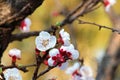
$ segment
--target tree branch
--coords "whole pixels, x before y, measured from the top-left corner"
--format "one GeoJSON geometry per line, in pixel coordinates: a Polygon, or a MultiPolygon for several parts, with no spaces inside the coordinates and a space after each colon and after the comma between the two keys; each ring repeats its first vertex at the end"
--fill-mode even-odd
{"type": "Polygon", "coordinates": [[[7,16],[6,18],[6,16],[2,16],[3,18],[2,19],[4,20],[0,20],[0,27],[5,27],[5,26],[13,24],[15,22],[23,19],[35,11],[37,7],[38,7],[42,4],[44,0],[27,0],[15,1],[14,3],[14,0],[12,0],[10,4],[10,2],[6,2],[6,5],[10,5],[14,4],[17,6],[10,6],[10,9],[9,7],[11,14],[10,16],[10,12],[7,16]],[[19,9],[18,11],[18,6],[19,7],[22,7],[20,8],[19,9]],[[15,13],[12,13],[13,12],[15,13]]]}
{"type": "MultiPolygon", "coordinates": [[[[64,25],[72,23],[74,21],[79,17],[84,15],[89,12],[92,12],[90,11],[94,9],[93,8],[99,3],[97,2],[102,2],[99,0],[100,1],[96,0],[96,2],[93,0],[88,0],[90,1],[84,0],[82,0],[84,1],[80,3],[76,8],[71,11],[63,21],[61,21],[60,25],[61,29],[64,25]],[[92,9],[90,10],[86,9],[88,7],[90,9],[92,9]],[[78,11],[79,14],[75,15],[78,11]],[[91,7],[91,5],[95,5],[93,6],[91,7]]],[[[21,40],[29,37],[36,36],[39,34],[39,31],[35,32],[37,31],[33,32],[32,32],[17,34],[15,34],[11,36],[10,42],[18,40],[18,41],[22,41],[21,40]]],[[[55,29],[50,27],[49,29],[45,30],[46,31],[51,32],[55,29]]]]}
{"type": "Polygon", "coordinates": [[[118,32],[118,34],[120,34],[120,30],[113,28],[112,28],[105,26],[94,23],[90,22],[83,21],[79,19],[78,18],[79,24],[89,24],[94,25],[100,28],[98,29],[101,30],[103,28],[110,30],[113,32],[118,32]]]}

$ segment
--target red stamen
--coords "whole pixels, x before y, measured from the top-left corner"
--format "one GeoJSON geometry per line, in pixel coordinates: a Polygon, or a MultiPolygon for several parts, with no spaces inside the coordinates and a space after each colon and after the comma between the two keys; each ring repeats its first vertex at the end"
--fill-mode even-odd
{"type": "Polygon", "coordinates": [[[107,0],[104,0],[104,3],[105,7],[109,5],[111,3],[107,0]]]}
{"type": "Polygon", "coordinates": [[[13,56],[12,58],[12,62],[16,62],[16,58],[17,60],[16,56],[13,56]]]}

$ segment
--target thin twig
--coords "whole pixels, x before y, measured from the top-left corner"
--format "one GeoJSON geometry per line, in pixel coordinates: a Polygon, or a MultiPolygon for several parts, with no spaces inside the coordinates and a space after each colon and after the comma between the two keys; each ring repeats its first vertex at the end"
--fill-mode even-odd
{"type": "Polygon", "coordinates": [[[49,67],[38,75],[37,78],[38,78],[48,72],[52,69],[56,67],[58,65],[51,67],[49,67]]]}
{"type": "Polygon", "coordinates": [[[110,30],[113,32],[118,32],[120,35],[120,30],[113,28],[112,28],[105,26],[94,23],[90,22],[83,21],[79,19],[78,18],[79,24],[89,24],[94,25],[100,28],[98,29],[101,30],[103,28],[110,30]]]}

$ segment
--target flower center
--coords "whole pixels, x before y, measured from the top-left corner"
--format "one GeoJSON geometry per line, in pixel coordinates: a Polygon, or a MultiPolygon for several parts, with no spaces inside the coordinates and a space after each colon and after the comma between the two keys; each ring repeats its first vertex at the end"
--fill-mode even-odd
{"type": "Polygon", "coordinates": [[[43,40],[42,44],[45,48],[48,44],[49,42],[48,38],[47,40],[43,40]]]}
{"type": "Polygon", "coordinates": [[[16,80],[16,77],[14,76],[9,76],[8,80],[16,80]]]}

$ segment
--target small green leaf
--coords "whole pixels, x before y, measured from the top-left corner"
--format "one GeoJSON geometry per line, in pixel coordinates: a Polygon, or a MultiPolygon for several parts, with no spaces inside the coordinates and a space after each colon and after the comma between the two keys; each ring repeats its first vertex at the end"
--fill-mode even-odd
{"type": "Polygon", "coordinates": [[[60,26],[61,24],[61,22],[56,22],[56,26],[60,26]]]}
{"type": "Polygon", "coordinates": [[[21,67],[22,65],[23,64],[18,64],[18,67],[21,67]]]}

